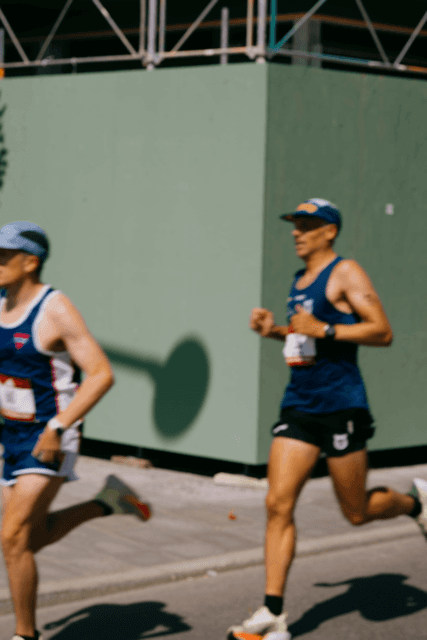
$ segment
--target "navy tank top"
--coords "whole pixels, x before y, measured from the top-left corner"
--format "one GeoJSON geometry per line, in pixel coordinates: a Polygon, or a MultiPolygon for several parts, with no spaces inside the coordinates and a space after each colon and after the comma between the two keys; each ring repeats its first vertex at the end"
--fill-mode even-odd
{"type": "MultiPolygon", "coordinates": [[[[46,306],[52,297],[60,293],[46,284],[33,300],[19,320],[10,324],[0,323],[0,410],[5,425],[44,423],[66,408],[73,398],[80,382],[80,369],[72,362],[68,352],[50,352],[43,349],[39,343],[38,330],[46,306]]],[[[0,295],[0,314],[6,299],[5,295],[0,295]]]]}
{"type": "MultiPolygon", "coordinates": [[[[314,339],[315,349],[314,364],[307,366],[292,366],[290,380],[281,403],[282,408],[292,407],[298,410],[309,413],[328,413],[350,408],[369,408],[364,384],[357,363],[358,344],[327,339],[314,339]]],[[[325,293],[328,280],[333,269],[343,258],[338,256],[319,274],[314,282],[304,289],[296,289],[296,283],[305,272],[304,268],[295,274],[287,304],[287,315],[289,324],[291,316],[296,313],[295,306],[299,304],[318,319],[328,324],[354,324],[361,321],[356,313],[347,314],[339,311],[327,300],[325,293]]]]}

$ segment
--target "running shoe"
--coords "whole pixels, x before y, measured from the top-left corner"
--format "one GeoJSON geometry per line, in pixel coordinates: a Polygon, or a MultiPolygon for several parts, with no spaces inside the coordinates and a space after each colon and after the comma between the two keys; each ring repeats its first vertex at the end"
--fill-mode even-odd
{"type": "Polygon", "coordinates": [[[415,519],[421,530],[427,540],[427,481],[423,479],[417,478],[413,480],[413,485],[411,490],[408,495],[415,497],[420,501],[422,507],[422,511],[415,519]]]}
{"type": "Polygon", "coordinates": [[[287,620],[287,613],[283,613],[278,616],[273,615],[266,606],[262,606],[248,619],[243,622],[242,625],[230,627],[227,632],[229,640],[291,640],[291,636],[287,629],[286,618],[287,620]]]}
{"type": "Polygon", "coordinates": [[[113,514],[131,514],[135,515],[142,520],[146,521],[151,517],[152,513],[151,506],[147,503],[142,501],[138,495],[127,485],[114,475],[109,475],[106,480],[105,485],[101,491],[96,495],[95,499],[102,502],[111,508],[113,514]]]}
{"type": "MultiPolygon", "coordinates": [[[[24,640],[24,638],[22,636],[18,635],[15,634],[12,639],[13,640],[24,640]]],[[[36,631],[36,633],[35,640],[43,640],[41,635],[40,632],[36,631]]]]}

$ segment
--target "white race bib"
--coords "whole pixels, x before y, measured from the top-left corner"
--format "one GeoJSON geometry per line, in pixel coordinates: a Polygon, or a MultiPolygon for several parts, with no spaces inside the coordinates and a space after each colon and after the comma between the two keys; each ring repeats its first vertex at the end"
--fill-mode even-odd
{"type": "Polygon", "coordinates": [[[291,332],[286,336],[285,345],[283,350],[283,354],[287,364],[290,366],[309,366],[315,364],[316,349],[315,344],[315,340],[313,337],[291,332]]]}
{"type": "Polygon", "coordinates": [[[30,380],[14,377],[10,377],[0,373],[0,406],[1,415],[6,419],[27,422],[34,422],[36,415],[36,408],[34,392],[30,380]]]}

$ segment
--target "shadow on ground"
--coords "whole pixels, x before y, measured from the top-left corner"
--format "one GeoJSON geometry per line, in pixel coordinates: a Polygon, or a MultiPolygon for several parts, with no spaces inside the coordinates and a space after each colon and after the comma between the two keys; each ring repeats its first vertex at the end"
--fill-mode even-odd
{"type": "Polygon", "coordinates": [[[348,591],[316,605],[309,610],[298,620],[289,626],[289,630],[293,638],[311,632],[328,620],[356,611],[364,618],[371,621],[384,621],[412,614],[427,608],[427,592],[403,583],[409,577],[398,574],[380,574],[375,576],[355,578],[341,583],[319,583],[314,586],[321,587],[335,587],[345,585],[349,586],[348,591]]]}
{"type": "Polygon", "coordinates": [[[69,616],[49,623],[44,626],[44,630],[50,630],[62,627],[55,635],[51,636],[51,640],[105,640],[113,638],[115,640],[138,640],[142,638],[156,638],[191,630],[190,626],[184,622],[180,616],[163,610],[166,604],[159,602],[152,601],[125,605],[109,604],[95,605],[76,611],[69,616]]]}

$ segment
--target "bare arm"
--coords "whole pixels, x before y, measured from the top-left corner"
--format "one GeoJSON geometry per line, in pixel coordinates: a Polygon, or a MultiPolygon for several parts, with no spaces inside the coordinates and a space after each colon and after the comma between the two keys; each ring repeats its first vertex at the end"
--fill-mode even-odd
{"type": "MultiPolygon", "coordinates": [[[[392,330],[378,295],[375,290],[370,279],[364,270],[354,260],[346,260],[336,275],[340,297],[349,304],[353,312],[360,316],[361,322],[352,325],[342,324],[335,325],[335,340],[340,341],[352,342],[357,344],[371,346],[389,346],[392,342],[393,337],[392,330]]],[[[297,304],[296,308],[297,312],[291,319],[295,332],[318,338],[324,338],[326,323],[316,318],[297,304]]]]}
{"type": "Polygon", "coordinates": [[[114,382],[114,375],[107,357],[104,352],[87,327],[84,319],[68,298],[60,294],[53,298],[47,310],[49,321],[53,322],[58,329],[60,339],[76,365],[83,371],[86,376],[68,407],[57,415],[58,420],[67,428],[77,420],[83,418],[112,386],[114,382]]]}
{"type": "MultiPolygon", "coordinates": [[[[51,336],[55,342],[62,343],[74,362],[87,375],[68,407],[55,416],[66,429],[85,416],[102,397],[114,383],[114,375],[108,359],[98,343],[89,331],[81,315],[68,298],[59,293],[51,300],[46,309],[45,316],[48,328],[54,330],[51,336]]],[[[47,463],[60,462],[65,455],[61,452],[61,439],[55,431],[46,426],[39,438],[33,450],[32,455],[47,463]]]]}
{"type": "Polygon", "coordinates": [[[340,273],[343,293],[346,299],[355,313],[360,316],[362,322],[351,325],[335,325],[336,334],[335,339],[339,341],[346,341],[369,346],[390,346],[393,339],[392,329],[378,295],[369,277],[362,267],[354,261],[348,261],[340,273]]]}
{"type": "Polygon", "coordinates": [[[288,327],[284,326],[276,325],[274,321],[274,316],[272,312],[263,308],[254,308],[251,313],[250,321],[249,325],[251,329],[263,337],[267,337],[281,341],[284,341],[288,332],[288,327]]]}

